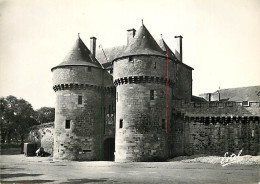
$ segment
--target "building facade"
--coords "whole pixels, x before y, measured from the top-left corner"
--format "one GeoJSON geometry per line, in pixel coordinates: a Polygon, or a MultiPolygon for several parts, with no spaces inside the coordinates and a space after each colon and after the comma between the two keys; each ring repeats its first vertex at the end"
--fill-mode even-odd
{"type": "MultiPolygon", "coordinates": [[[[123,46],[96,50],[96,37],[91,37],[89,50],[79,36],[74,46],[61,64],[52,68],[53,78],[53,88],[56,94],[53,155],[55,159],[78,160],[114,160],[118,162],[148,161],[163,160],[175,156],[201,153],[210,154],[221,154],[227,151],[236,151],[244,148],[248,154],[259,154],[259,116],[260,112],[259,101],[250,101],[248,106],[231,101],[211,101],[206,94],[199,97],[192,96],[192,68],[182,62],[182,44],[173,52],[167,45],[163,39],[155,40],[143,24],[138,30],[133,29],[127,30],[127,44],[123,46]]],[[[177,35],[176,39],[181,43],[183,38],[177,35]]],[[[260,86],[258,89],[260,95],[260,86]]]]}

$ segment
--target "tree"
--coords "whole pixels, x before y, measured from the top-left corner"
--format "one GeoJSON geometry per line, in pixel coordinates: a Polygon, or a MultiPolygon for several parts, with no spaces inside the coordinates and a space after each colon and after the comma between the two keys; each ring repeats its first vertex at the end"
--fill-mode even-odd
{"type": "Polygon", "coordinates": [[[26,136],[29,131],[29,127],[30,127],[37,124],[37,122],[35,118],[35,112],[32,107],[31,104],[23,99],[17,99],[17,98],[13,96],[9,96],[5,98],[1,97],[0,100],[0,105],[1,111],[0,115],[1,119],[0,123],[1,129],[1,142],[4,143],[7,141],[9,144],[11,139],[16,139],[17,141],[20,140],[22,144],[23,143],[26,136]]]}
{"type": "Polygon", "coordinates": [[[0,110],[1,120],[0,124],[1,128],[1,142],[4,143],[5,143],[6,140],[9,144],[11,139],[14,134],[14,129],[15,125],[14,118],[14,109],[12,109],[12,107],[16,98],[10,95],[8,99],[6,98],[1,97],[0,101],[1,105],[0,103],[1,112],[0,110]]]}
{"type": "Polygon", "coordinates": [[[47,107],[43,107],[41,108],[36,111],[37,115],[36,116],[36,120],[41,124],[43,123],[54,122],[55,114],[55,108],[47,107]]]}
{"type": "Polygon", "coordinates": [[[18,100],[16,105],[15,112],[14,111],[15,116],[14,121],[15,119],[16,129],[15,127],[16,132],[20,137],[21,142],[23,143],[25,138],[29,131],[29,128],[32,126],[37,124],[37,122],[35,118],[35,112],[32,107],[31,104],[23,99],[19,99],[21,100],[18,100]]]}

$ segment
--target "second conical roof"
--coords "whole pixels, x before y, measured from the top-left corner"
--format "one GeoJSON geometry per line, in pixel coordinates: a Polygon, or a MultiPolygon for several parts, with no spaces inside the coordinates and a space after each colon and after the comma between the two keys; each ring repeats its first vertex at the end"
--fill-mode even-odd
{"type": "Polygon", "coordinates": [[[160,47],[156,42],[150,33],[144,25],[142,25],[135,36],[134,37],[129,43],[125,49],[116,59],[117,59],[128,56],[139,55],[150,55],[166,57],[163,51],[160,47]]]}
{"type": "Polygon", "coordinates": [[[165,39],[159,39],[161,40],[157,40],[157,42],[158,44],[165,54],[167,57],[167,47],[168,49],[169,58],[170,58],[176,61],[177,59],[177,58],[173,52],[169,47],[164,40],[165,39]]]}

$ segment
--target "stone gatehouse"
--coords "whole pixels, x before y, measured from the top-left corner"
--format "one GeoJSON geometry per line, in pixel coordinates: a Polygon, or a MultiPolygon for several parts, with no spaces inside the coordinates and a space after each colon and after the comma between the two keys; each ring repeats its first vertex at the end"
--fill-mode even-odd
{"type": "Polygon", "coordinates": [[[143,23],[138,30],[132,29],[127,30],[127,44],[122,46],[96,50],[96,37],[90,37],[90,48],[89,50],[79,36],[71,50],[60,64],[51,69],[53,76],[53,88],[56,94],[55,119],[53,134],[54,139],[53,152],[54,159],[79,160],[114,160],[118,162],[147,161],[164,160],[173,156],[198,154],[202,153],[222,155],[228,151],[234,152],[243,149],[244,153],[255,155],[259,154],[259,143],[260,135],[259,122],[260,108],[259,104],[260,86],[254,87],[255,91],[250,91],[252,98],[247,100],[237,101],[228,98],[215,97],[216,93],[202,95],[198,97],[192,95],[192,74],[193,68],[182,62],[182,36],[175,36],[180,46],[172,51],[163,39],[155,40],[143,23]]]}

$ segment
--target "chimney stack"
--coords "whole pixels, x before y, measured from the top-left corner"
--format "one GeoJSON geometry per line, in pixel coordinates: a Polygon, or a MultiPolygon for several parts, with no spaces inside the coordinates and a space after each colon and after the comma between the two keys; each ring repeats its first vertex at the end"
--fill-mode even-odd
{"type": "Polygon", "coordinates": [[[90,50],[93,56],[95,57],[96,55],[96,37],[90,37],[90,50]]]}
{"type": "Polygon", "coordinates": [[[136,32],[136,30],[134,28],[132,29],[127,30],[127,46],[134,37],[136,32]]]}
{"type": "Polygon", "coordinates": [[[183,57],[182,48],[182,38],[183,38],[180,34],[179,36],[175,36],[175,38],[179,38],[177,39],[177,43],[175,49],[175,54],[178,60],[182,62],[183,62],[183,58],[181,57],[183,57]]]}
{"type": "Polygon", "coordinates": [[[208,101],[211,102],[211,93],[208,93],[208,101]]]}

